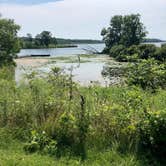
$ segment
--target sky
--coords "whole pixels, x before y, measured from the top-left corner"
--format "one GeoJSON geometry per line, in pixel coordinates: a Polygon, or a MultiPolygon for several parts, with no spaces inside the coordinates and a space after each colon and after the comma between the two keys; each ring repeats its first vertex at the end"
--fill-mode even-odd
{"type": "Polygon", "coordinates": [[[166,0],[0,0],[0,12],[4,18],[10,18],[14,19],[17,24],[21,25],[21,29],[18,36],[24,36],[28,33],[30,33],[34,36],[44,30],[51,31],[54,36],[62,38],[83,39],[101,39],[100,33],[103,27],[108,27],[111,18],[115,15],[137,14],[137,13],[141,14],[141,20],[144,24],[149,32],[148,37],[151,38],[158,38],[166,40],[166,0]]]}

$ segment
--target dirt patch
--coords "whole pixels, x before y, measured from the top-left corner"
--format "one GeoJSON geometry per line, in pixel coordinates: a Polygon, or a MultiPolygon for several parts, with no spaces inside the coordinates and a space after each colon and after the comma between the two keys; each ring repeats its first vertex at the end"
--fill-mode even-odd
{"type": "Polygon", "coordinates": [[[47,63],[48,63],[49,59],[45,58],[18,58],[20,59],[15,59],[15,61],[17,65],[17,66],[32,67],[38,67],[47,63]]]}

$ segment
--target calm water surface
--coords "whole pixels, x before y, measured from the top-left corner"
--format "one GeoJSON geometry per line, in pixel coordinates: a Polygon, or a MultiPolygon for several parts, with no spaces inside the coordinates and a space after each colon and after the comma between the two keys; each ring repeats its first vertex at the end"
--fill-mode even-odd
{"type": "Polygon", "coordinates": [[[18,55],[19,56],[23,56],[36,55],[40,55],[49,54],[53,57],[54,56],[64,56],[75,55],[82,54],[86,54],[89,52],[86,50],[98,50],[96,51],[100,52],[104,49],[105,45],[103,44],[78,44],[78,47],[68,48],[57,48],[41,49],[22,49],[18,55]]]}
{"type": "MultiPolygon", "coordinates": [[[[81,54],[88,54],[89,52],[85,50],[96,50],[99,52],[100,52],[104,49],[105,45],[103,44],[79,44],[77,48],[61,48],[41,49],[22,49],[18,56],[27,56],[33,54],[41,54],[39,55],[45,54],[49,54],[52,56],[50,57],[65,56],[71,56],[81,54]]],[[[105,85],[107,84],[108,80],[106,80],[102,77],[101,72],[102,71],[104,66],[106,65],[104,64],[106,63],[98,61],[100,62],[93,62],[81,63],[79,68],[76,68],[73,70],[74,80],[80,83],[81,84],[86,85],[90,84],[91,81],[96,82],[98,82],[105,85]]],[[[52,68],[56,66],[60,67],[64,69],[66,73],[70,73],[68,69],[72,66],[77,66],[77,64],[69,63],[56,63],[54,64],[48,64],[44,66],[37,68],[38,69],[34,68],[33,70],[38,70],[41,72],[49,72],[51,69],[52,68]]],[[[20,80],[22,77],[22,75],[29,71],[23,71],[22,67],[18,66],[16,70],[16,80],[20,80]]],[[[151,44],[155,44],[155,45],[160,47],[162,43],[148,43],[151,44]]]]}
{"type": "MultiPolygon", "coordinates": [[[[42,49],[22,49],[18,55],[19,56],[21,56],[36,55],[34,54],[39,55],[50,54],[52,57],[57,56],[65,56],[74,55],[83,54],[87,54],[90,52],[86,50],[92,50],[92,51],[96,50],[96,51],[100,52],[104,49],[105,45],[106,44],[78,44],[78,47],[68,48],[58,48],[42,49]]],[[[158,42],[160,43],[146,43],[149,44],[154,44],[159,47],[163,44],[164,44],[164,42],[162,43],[158,42]]]]}

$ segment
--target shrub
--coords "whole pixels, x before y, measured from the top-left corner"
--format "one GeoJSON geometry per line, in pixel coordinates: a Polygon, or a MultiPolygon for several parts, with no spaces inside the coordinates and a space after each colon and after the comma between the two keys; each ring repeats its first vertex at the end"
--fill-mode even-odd
{"type": "Polygon", "coordinates": [[[47,146],[46,144],[46,147],[44,149],[44,153],[48,154],[52,156],[58,155],[57,154],[57,141],[53,140],[51,140],[47,146]]]}
{"type": "Polygon", "coordinates": [[[166,64],[161,64],[156,61],[153,59],[149,59],[147,60],[143,60],[139,63],[136,63],[129,66],[128,71],[126,75],[127,79],[126,80],[129,85],[134,85],[139,86],[144,89],[148,89],[155,90],[159,88],[165,88],[166,84],[166,64]]]}
{"type": "Polygon", "coordinates": [[[36,142],[32,141],[32,142],[25,144],[24,148],[25,152],[29,153],[33,153],[37,152],[40,148],[39,144],[36,142]]]}
{"type": "Polygon", "coordinates": [[[160,60],[158,61],[166,62],[166,45],[162,45],[162,47],[157,49],[155,56],[155,59],[160,60]]]}
{"type": "Polygon", "coordinates": [[[166,156],[166,119],[166,110],[161,110],[163,111],[147,111],[145,115],[146,115],[141,121],[139,127],[140,131],[141,145],[146,149],[150,150],[152,153],[153,154],[162,159],[166,156]]]}
{"type": "Polygon", "coordinates": [[[113,46],[110,50],[110,53],[109,51],[110,56],[115,58],[123,54],[124,50],[125,50],[125,46],[121,45],[117,45],[113,46]]]}
{"type": "Polygon", "coordinates": [[[39,152],[43,152],[51,155],[56,155],[57,151],[57,144],[56,140],[53,140],[50,138],[48,136],[44,131],[39,133],[35,131],[32,131],[31,134],[32,134],[29,143],[28,143],[24,146],[24,150],[29,153],[39,152]]]}
{"type": "Polygon", "coordinates": [[[2,80],[2,79],[10,81],[13,80],[14,83],[15,73],[15,66],[13,65],[9,65],[11,66],[6,66],[0,67],[0,80],[2,80]]]}
{"type": "Polygon", "coordinates": [[[139,45],[138,49],[140,50],[139,57],[139,59],[144,59],[155,58],[155,55],[157,48],[155,45],[151,44],[143,44],[139,45]]]}
{"type": "Polygon", "coordinates": [[[136,62],[140,60],[141,59],[146,59],[153,58],[159,61],[164,62],[165,62],[166,58],[166,46],[164,45],[163,44],[161,48],[154,46],[156,45],[150,44],[142,44],[138,45],[133,45],[129,47],[128,48],[122,45],[116,45],[111,48],[109,54],[110,56],[115,58],[117,61],[124,62],[136,62]]]}

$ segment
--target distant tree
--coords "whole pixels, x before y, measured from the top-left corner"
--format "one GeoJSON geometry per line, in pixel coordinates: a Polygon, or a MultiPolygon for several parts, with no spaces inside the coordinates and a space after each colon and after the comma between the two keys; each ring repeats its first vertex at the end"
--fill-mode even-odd
{"type": "Polygon", "coordinates": [[[49,44],[51,44],[52,36],[51,32],[47,31],[44,31],[42,32],[36,36],[36,43],[37,45],[41,45],[44,46],[49,47],[49,44]]]}
{"type": "Polygon", "coordinates": [[[28,33],[27,34],[27,40],[30,42],[34,41],[33,40],[32,34],[28,33]]]}
{"type": "Polygon", "coordinates": [[[132,45],[136,45],[140,44],[140,43],[146,35],[147,32],[146,32],[145,28],[141,22],[140,19],[140,15],[138,14],[134,14],[130,15],[123,16],[119,15],[113,16],[110,22],[110,26],[106,29],[105,27],[102,31],[101,34],[108,50],[112,48],[114,45],[118,45],[121,44],[127,47],[131,46],[132,45]]]}
{"type": "Polygon", "coordinates": [[[41,36],[42,35],[38,34],[35,36],[35,46],[43,46],[41,36]]]}
{"type": "Polygon", "coordinates": [[[56,45],[57,45],[57,39],[54,37],[52,37],[51,42],[51,44],[56,45]]]}
{"type": "Polygon", "coordinates": [[[20,49],[20,43],[18,37],[17,38],[17,33],[20,28],[20,26],[16,24],[15,24],[14,20],[10,19],[5,19],[0,17],[0,66],[7,64],[13,63],[13,58],[16,57],[16,53],[18,53],[20,49]]]}

